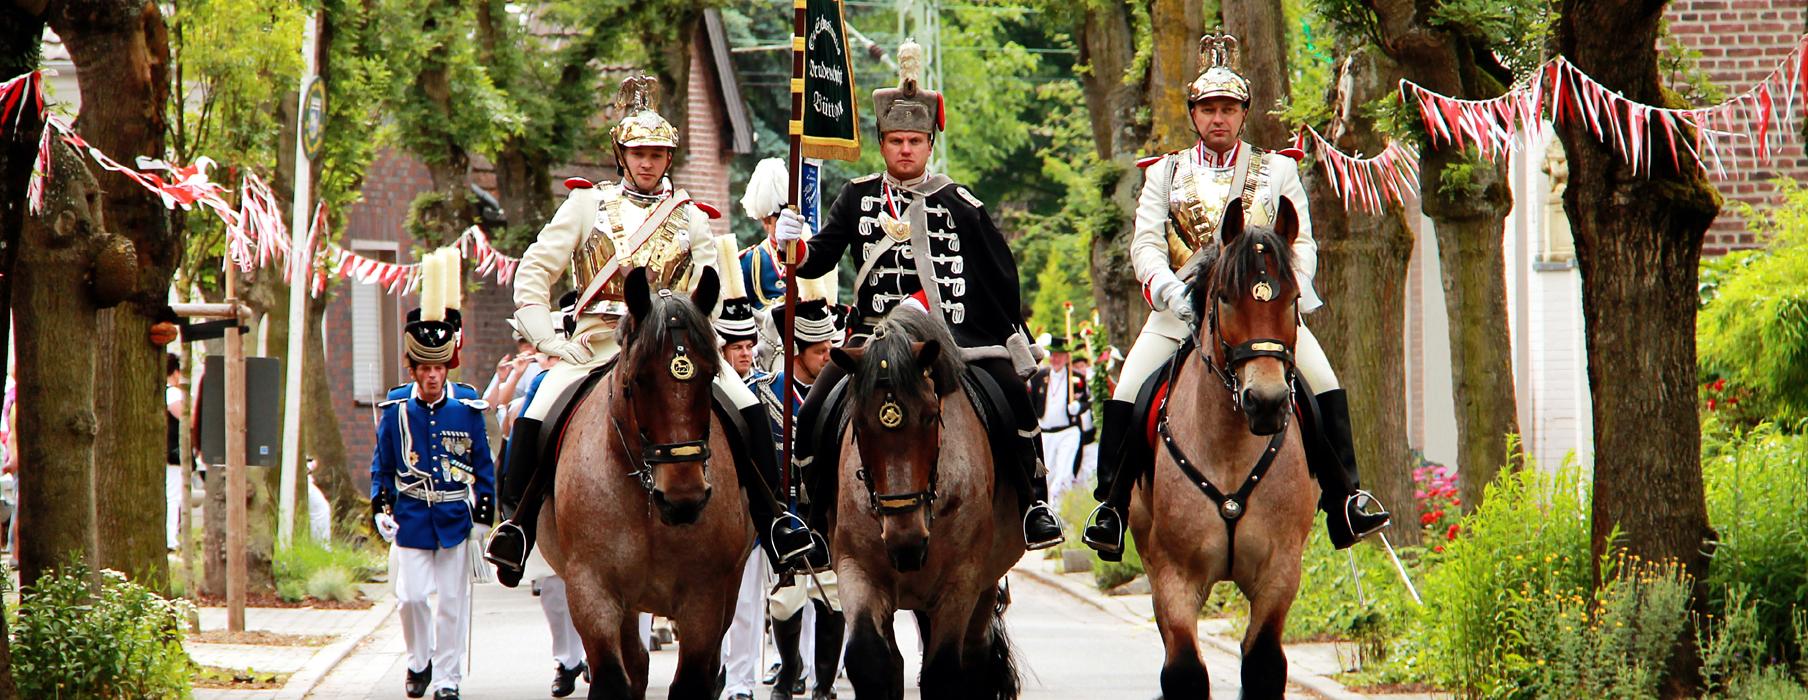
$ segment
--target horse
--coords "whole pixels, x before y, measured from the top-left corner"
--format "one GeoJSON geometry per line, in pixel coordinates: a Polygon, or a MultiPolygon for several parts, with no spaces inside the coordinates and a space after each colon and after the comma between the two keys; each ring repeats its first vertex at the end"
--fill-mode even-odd
{"type": "Polygon", "coordinates": [[[593,673],[588,698],[615,700],[646,697],[649,657],[636,628],[639,611],[673,618],[684,638],[669,696],[675,700],[714,700],[721,642],[732,617],[742,570],[755,537],[733,466],[714,470],[712,456],[727,458],[732,448],[719,415],[712,408],[712,383],[722,363],[708,316],[720,291],[714,271],[705,269],[689,299],[668,290],[651,291],[644,268],[628,274],[624,287],[627,311],[617,332],[622,350],[616,365],[573,410],[564,432],[552,502],[540,513],[540,531],[557,533],[542,544],[545,559],[567,581],[570,609],[593,673]]]}
{"type": "Polygon", "coordinates": [[[1025,551],[1018,521],[1018,488],[997,479],[986,431],[974,402],[961,389],[966,366],[945,324],[915,309],[894,310],[879,322],[869,343],[860,348],[831,350],[831,360],[847,373],[848,419],[836,438],[841,445],[835,506],[828,516],[834,563],[845,613],[847,674],[862,700],[900,700],[903,696],[903,662],[891,624],[897,609],[913,610],[923,639],[922,698],[1017,698],[1020,680],[1003,622],[997,583],[1025,551]]]}
{"type": "Polygon", "coordinates": [[[1168,390],[1156,409],[1155,467],[1134,484],[1129,521],[1149,579],[1165,656],[1160,682],[1164,699],[1209,697],[1208,674],[1197,649],[1197,614],[1217,581],[1232,580],[1250,601],[1249,625],[1242,641],[1241,681],[1244,698],[1281,698],[1285,692],[1287,663],[1280,639],[1298,587],[1302,552],[1314,521],[1319,488],[1309,472],[1297,423],[1293,423],[1292,350],[1297,334],[1299,290],[1292,269],[1291,247],[1299,232],[1299,219],[1289,201],[1282,199],[1272,228],[1246,226],[1240,201],[1233,201],[1225,213],[1218,253],[1190,283],[1195,318],[1205,321],[1193,330],[1188,346],[1167,370],[1168,390]]]}

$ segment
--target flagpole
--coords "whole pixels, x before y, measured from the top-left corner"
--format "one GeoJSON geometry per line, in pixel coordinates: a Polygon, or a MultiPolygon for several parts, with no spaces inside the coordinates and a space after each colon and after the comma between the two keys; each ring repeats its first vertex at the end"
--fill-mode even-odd
{"type": "MultiPolygon", "coordinates": [[[[788,206],[794,210],[799,208],[801,197],[802,151],[802,133],[804,100],[803,87],[805,72],[805,37],[807,30],[808,0],[794,0],[793,34],[792,39],[791,117],[788,130],[789,150],[787,165],[788,185],[788,206]]],[[[798,245],[796,241],[788,241],[783,254],[784,262],[785,311],[781,331],[785,380],[787,384],[792,381],[795,346],[795,311],[797,303],[796,267],[798,263],[798,245]]],[[[792,476],[795,393],[787,386],[780,389],[784,399],[781,438],[780,488],[788,505],[795,505],[796,497],[792,476]]]]}

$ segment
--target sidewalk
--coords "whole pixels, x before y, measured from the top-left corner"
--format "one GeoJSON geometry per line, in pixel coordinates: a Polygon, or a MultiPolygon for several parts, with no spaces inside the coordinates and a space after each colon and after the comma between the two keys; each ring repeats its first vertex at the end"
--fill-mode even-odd
{"type": "MultiPolygon", "coordinates": [[[[1151,635],[1157,635],[1152,599],[1148,594],[1116,596],[1107,596],[1095,586],[1092,572],[1061,573],[1061,559],[1046,559],[1038,552],[1031,552],[1018,562],[1012,572],[1052,586],[1073,597],[1131,624],[1146,628],[1151,635]]],[[[1345,687],[1334,678],[1344,671],[1335,643],[1290,643],[1284,645],[1288,663],[1288,681],[1328,700],[1431,700],[1436,696],[1425,694],[1361,694],[1345,687]]],[[[1240,658],[1240,639],[1232,633],[1233,624],[1227,619],[1200,619],[1199,636],[1201,644],[1240,658]]]]}
{"type": "Polygon", "coordinates": [[[199,609],[202,635],[189,635],[183,645],[196,664],[230,670],[254,672],[258,676],[276,675],[284,682],[280,688],[255,690],[239,689],[195,688],[194,697],[198,700],[285,700],[302,698],[363,639],[375,631],[395,609],[395,600],[387,584],[365,585],[365,596],[375,601],[369,609],[355,610],[303,608],[246,608],[246,635],[236,639],[225,639],[226,608],[208,607],[199,609]]]}

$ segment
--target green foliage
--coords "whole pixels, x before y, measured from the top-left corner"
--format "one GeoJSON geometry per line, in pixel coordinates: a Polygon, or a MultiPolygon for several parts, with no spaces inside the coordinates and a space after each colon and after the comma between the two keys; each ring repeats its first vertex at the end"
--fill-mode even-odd
{"type": "Polygon", "coordinates": [[[1555,16],[1555,5],[1549,0],[1443,0],[1434,4],[1430,12],[1430,24],[1456,33],[1483,47],[1490,47],[1514,74],[1525,74],[1545,61],[1545,41],[1555,16]]]}
{"type": "Polygon", "coordinates": [[[1784,200],[1780,206],[1761,211],[1735,202],[1735,208],[1745,215],[1753,232],[1770,243],[1764,250],[1732,253],[1720,260],[1704,263],[1702,295],[1705,301],[1697,319],[1698,361],[1704,383],[1724,379],[1733,386],[1751,390],[1754,403],[1746,409],[1788,426],[1808,418],[1808,190],[1789,180],[1779,183],[1784,200]]]}
{"type": "Polygon", "coordinates": [[[1699,66],[1703,56],[1700,51],[1679,39],[1670,32],[1668,19],[1663,19],[1659,21],[1658,38],[1661,51],[1658,57],[1659,72],[1666,86],[1684,100],[1693,105],[1706,105],[1717,104],[1725,99],[1724,90],[1699,66]]]}
{"type": "Polygon", "coordinates": [[[357,599],[357,583],[370,580],[387,567],[386,557],[378,550],[363,548],[344,542],[334,542],[330,547],[306,537],[297,537],[290,548],[277,552],[273,568],[279,597],[291,602],[300,601],[305,597],[346,602],[357,599]]]}
{"type": "Polygon", "coordinates": [[[1785,670],[1774,666],[1765,668],[1751,675],[1737,679],[1727,693],[1726,697],[1732,700],[1808,700],[1808,689],[1804,687],[1798,679],[1791,678],[1785,670]]]}
{"type": "Polygon", "coordinates": [[[473,39],[477,31],[474,5],[443,0],[376,0],[378,19],[384,29],[375,48],[389,61],[388,70],[397,78],[391,81],[387,107],[397,126],[396,134],[399,144],[428,164],[449,162],[451,143],[472,152],[492,153],[498,150],[505,138],[521,130],[521,113],[492,80],[473,39]]]}
{"type": "Polygon", "coordinates": [[[1134,537],[1127,534],[1125,538],[1125,546],[1122,559],[1118,562],[1099,561],[1095,563],[1094,572],[1095,583],[1100,590],[1108,590],[1124,584],[1144,574],[1144,567],[1134,537]]]}
{"type": "Polygon", "coordinates": [[[1439,194],[1452,199],[1479,197],[1482,193],[1482,185],[1476,181],[1478,169],[1489,168],[1488,164],[1472,159],[1450,162],[1439,174],[1439,194]]]}
{"type": "Polygon", "coordinates": [[[1444,687],[1463,689],[1474,697],[1509,697],[1537,676],[1538,641],[1531,638],[1541,615],[1547,614],[1552,597],[1587,596],[1591,584],[1589,502],[1582,468],[1567,462],[1553,473],[1531,467],[1502,474],[1489,488],[1480,508],[1462,521],[1461,536],[1445,545],[1445,552],[1428,557],[1422,592],[1425,602],[1408,633],[1401,637],[1401,666],[1444,687]]]}
{"type": "Polygon", "coordinates": [[[1754,618],[1756,641],[1765,658],[1802,659],[1805,655],[1791,618],[1808,610],[1808,523],[1801,515],[1808,512],[1808,436],[1787,434],[1770,423],[1745,431],[1732,428],[1704,436],[1702,465],[1709,520],[1718,532],[1718,547],[1707,577],[1709,610],[1721,610],[1726,625],[1732,625],[1736,616],[1748,614],[1754,618]]]}
{"type": "Polygon", "coordinates": [[[1596,698],[1634,700],[1656,697],[1676,639],[1685,627],[1691,579],[1674,563],[1640,562],[1636,556],[1620,555],[1602,564],[1602,576],[1605,582],[1592,596],[1554,588],[1528,597],[1531,615],[1525,618],[1523,628],[1530,653],[1529,677],[1501,679],[1512,682],[1510,697],[1539,698],[1596,698]]]}
{"type": "MultiPolygon", "coordinates": [[[[1386,659],[1391,650],[1389,643],[1411,624],[1415,603],[1382,547],[1363,546],[1341,551],[1333,550],[1323,528],[1315,526],[1302,558],[1300,588],[1288,617],[1286,639],[1290,642],[1330,638],[1356,641],[1359,667],[1386,659]]],[[[1400,550],[1403,563],[1416,582],[1424,576],[1420,563],[1427,551],[1422,547],[1407,547],[1400,550]]]]}
{"type": "Polygon", "coordinates": [[[1308,0],[1283,0],[1283,11],[1290,30],[1286,33],[1288,42],[1289,98],[1279,117],[1284,125],[1308,124],[1319,128],[1333,117],[1330,96],[1337,60],[1331,53],[1335,49],[1333,37],[1322,28],[1327,24],[1314,13],[1308,0]]]}
{"type": "Polygon", "coordinates": [[[182,630],[189,608],[185,601],[168,600],[108,569],[96,576],[83,565],[68,565],[23,591],[17,619],[11,624],[13,673],[22,698],[165,698],[190,696],[189,677],[194,667],[182,646],[182,630]]]}

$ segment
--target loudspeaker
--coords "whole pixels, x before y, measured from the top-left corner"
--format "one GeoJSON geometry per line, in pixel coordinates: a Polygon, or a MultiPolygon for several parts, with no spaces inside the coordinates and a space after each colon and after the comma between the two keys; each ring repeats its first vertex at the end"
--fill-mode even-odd
{"type": "MultiPolygon", "coordinates": [[[[246,421],[246,462],[248,466],[273,467],[279,465],[281,445],[282,379],[282,361],[276,358],[246,357],[246,421]]],[[[224,356],[209,354],[206,358],[200,393],[201,450],[207,464],[224,466],[225,462],[224,356]]]]}

